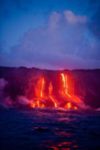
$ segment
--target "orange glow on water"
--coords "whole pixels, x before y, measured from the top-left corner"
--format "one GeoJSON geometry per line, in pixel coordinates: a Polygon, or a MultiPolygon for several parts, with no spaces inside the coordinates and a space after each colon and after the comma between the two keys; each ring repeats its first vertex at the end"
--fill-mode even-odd
{"type": "Polygon", "coordinates": [[[68,76],[64,73],[60,73],[59,76],[59,80],[58,82],[60,83],[56,83],[54,86],[54,82],[51,81],[53,80],[47,81],[44,76],[41,77],[37,80],[35,88],[35,92],[34,96],[35,95],[33,99],[30,103],[30,106],[33,108],[43,108],[50,107],[59,108],[63,108],[67,110],[76,110],[78,109],[78,105],[76,104],[81,103],[81,100],[76,96],[72,93],[70,92],[70,88],[68,82],[68,76]],[[57,89],[56,88],[56,93],[55,95],[54,89],[55,85],[57,89]],[[61,106],[59,105],[62,104],[61,106]],[[48,81],[48,85],[47,83],[48,81]]]}

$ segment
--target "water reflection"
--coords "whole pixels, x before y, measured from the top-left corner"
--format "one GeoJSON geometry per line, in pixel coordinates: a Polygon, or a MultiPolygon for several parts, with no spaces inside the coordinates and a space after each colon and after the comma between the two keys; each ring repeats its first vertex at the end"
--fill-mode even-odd
{"type": "Polygon", "coordinates": [[[48,109],[49,110],[45,110],[35,111],[34,110],[35,120],[33,115],[32,119],[34,124],[34,122],[37,124],[32,127],[32,132],[33,130],[34,135],[37,139],[40,138],[40,144],[42,148],[42,149],[51,150],[77,150],[79,147],[76,141],[75,140],[75,133],[77,126],[76,127],[75,123],[77,120],[78,115],[76,115],[70,112],[66,113],[67,112],[52,110],[52,111],[48,109]]]}
{"type": "Polygon", "coordinates": [[[79,147],[76,141],[75,142],[74,133],[71,131],[67,131],[66,129],[54,128],[44,127],[40,126],[42,127],[34,127],[35,132],[35,134],[36,132],[39,137],[43,137],[44,138],[42,142],[41,143],[42,147],[47,150],[77,150],[79,147]],[[48,134],[48,138],[44,136],[47,136],[48,134]]]}
{"type": "Polygon", "coordinates": [[[97,134],[92,134],[95,133],[95,129],[97,133],[100,127],[98,124],[98,115],[96,120],[97,121],[96,126],[94,120],[94,116],[92,117],[93,119],[90,118],[88,114],[85,113],[83,114],[79,112],[75,113],[73,112],[69,112],[46,109],[38,110],[36,109],[31,112],[31,113],[28,117],[32,119],[32,126],[31,130],[32,132],[31,136],[32,140],[32,144],[34,142],[34,146],[38,147],[39,149],[48,150],[74,150],[83,149],[81,150],[90,149],[95,149],[95,145],[97,145],[97,148],[99,144],[98,140],[100,139],[95,137],[97,137],[97,134]],[[98,125],[98,129],[97,127],[98,125]]]}
{"type": "Polygon", "coordinates": [[[34,127],[34,130],[33,130],[35,134],[36,135],[40,137],[42,137],[43,140],[41,142],[42,147],[47,150],[77,150],[79,148],[77,142],[75,140],[74,133],[71,129],[71,131],[67,129],[55,128],[46,127],[42,126],[37,126],[39,127],[34,127]],[[48,134],[48,139],[47,137],[48,134]]]}
{"type": "Polygon", "coordinates": [[[70,141],[61,141],[63,142],[59,142],[55,144],[53,144],[47,148],[50,150],[73,150],[71,149],[76,150],[79,148],[77,144],[70,141]]]}

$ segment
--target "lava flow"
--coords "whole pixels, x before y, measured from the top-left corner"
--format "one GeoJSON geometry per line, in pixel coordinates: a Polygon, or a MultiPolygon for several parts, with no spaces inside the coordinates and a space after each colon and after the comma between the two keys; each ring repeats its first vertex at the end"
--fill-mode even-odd
{"type": "Polygon", "coordinates": [[[59,108],[63,108],[69,110],[76,110],[81,106],[82,102],[79,98],[72,93],[68,92],[70,91],[70,88],[68,84],[68,76],[64,73],[60,73],[59,76],[59,82],[57,86],[56,84],[57,88],[56,93],[55,95],[54,88],[55,86],[53,81],[52,83],[52,80],[47,84],[48,81],[46,80],[44,76],[40,77],[37,82],[35,88],[35,95],[33,99],[30,104],[32,108],[44,108],[48,107],[59,108]]]}
{"type": "Polygon", "coordinates": [[[37,83],[36,86],[35,90],[35,94],[36,98],[34,98],[34,102],[31,103],[31,107],[34,107],[32,108],[37,107],[42,108],[46,106],[42,103],[42,101],[40,100],[44,99],[44,92],[45,82],[44,78],[40,78],[37,83]]]}

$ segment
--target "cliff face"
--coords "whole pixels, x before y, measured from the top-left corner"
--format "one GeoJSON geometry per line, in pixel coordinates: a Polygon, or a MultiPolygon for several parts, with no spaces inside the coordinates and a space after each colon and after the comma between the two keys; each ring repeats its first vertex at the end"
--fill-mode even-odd
{"type": "Polygon", "coordinates": [[[75,71],[75,70],[71,72],[74,78],[75,89],[75,93],[83,98],[84,102],[95,108],[100,107],[100,70],[79,70],[75,71]]]}
{"type": "MultiPolygon", "coordinates": [[[[0,79],[3,79],[8,82],[7,83],[4,88],[3,91],[3,96],[0,97],[10,97],[10,98],[15,104],[17,96],[24,96],[28,99],[32,99],[35,96],[36,92],[36,88],[40,89],[40,92],[41,98],[44,94],[46,98],[48,94],[50,98],[50,92],[53,92],[53,94],[56,98],[58,102],[56,103],[59,103],[60,95],[57,93],[62,90],[62,87],[66,92],[66,88],[68,88],[68,90],[69,94],[73,94],[83,101],[85,104],[90,106],[93,108],[99,108],[100,106],[100,70],[75,70],[69,71],[71,70],[58,71],[44,70],[33,68],[28,68],[22,67],[18,68],[0,67],[0,79]],[[67,82],[68,86],[69,87],[64,87],[63,80],[63,75],[61,79],[61,73],[63,73],[67,75],[67,82]],[[45,84],[44,93],[41,92],[43,82],[45,82],[45,84]],[[62,83],[61,81],[62,79],[62,83]]],[[[39,90],[38,93],[37,95],[39,95],[39,90]]],[[[72,103],[74,103],[73,100],[72,103]]],[[[63,105],[63,103],[60,104],[63,105]]]]}

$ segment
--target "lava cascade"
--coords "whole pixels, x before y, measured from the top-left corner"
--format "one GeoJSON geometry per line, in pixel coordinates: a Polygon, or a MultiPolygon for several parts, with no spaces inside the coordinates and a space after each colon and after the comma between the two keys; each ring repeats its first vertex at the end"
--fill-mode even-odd
{"type": "Polygon", "coordinates": [[[79,106],[82,102],[79,98],[72,93],[70,93],[70,88],[68,84],[68,76],[64,73],[60,73],[59,76],[59,84],[57,85],[56,96],[54,93],[54,86],[52,81],[49,81],[49,83],[47,87],[46,82],[47,82],[44,76],[41,76],[37,81],[35,88],[35,95],[33,99],[30,103],[30,106],[33,108],[44,108],[48,107],[59,108],[63,108],[69,110],[77,110],[79,106]]]}

